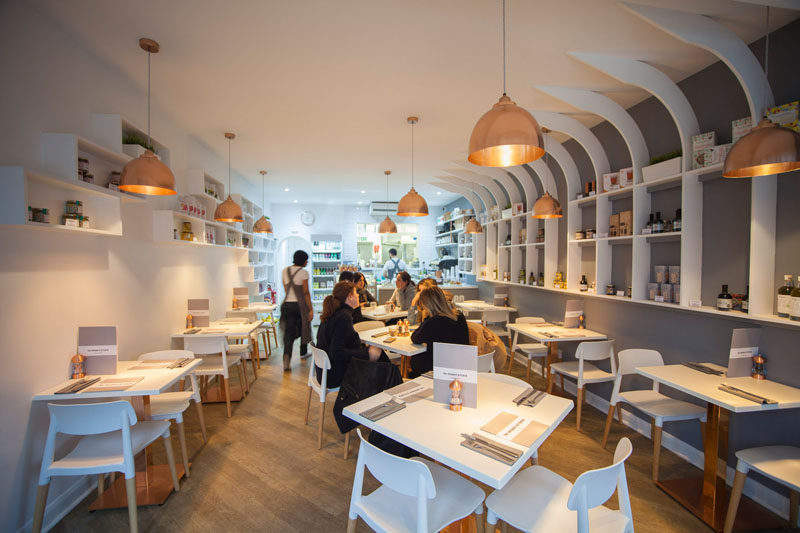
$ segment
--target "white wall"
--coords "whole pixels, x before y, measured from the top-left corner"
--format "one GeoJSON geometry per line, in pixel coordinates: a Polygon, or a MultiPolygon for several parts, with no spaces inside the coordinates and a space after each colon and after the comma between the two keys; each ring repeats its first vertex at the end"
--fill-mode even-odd
{"type": "MultiPolygon", "coordinates": [[[[46,406],[30,401],[34,393],[67,379],[69,358],[75,354],[77,329],[81,325],[117,325],[121,359],[133,359],[143,352],[170,347],[170,334],[183,326],[187,298],[210,298],[212,316],[221,316],[230,302],[231,288],[241,285],[237,266],[245,252],[152,243],[152,208],[171,208],[175,199],[150,199],[144,204],[122,204],[124,236],[116,238],[58,234],[26,228],[0,227],[0,291],[3,301],[0,323],[2,374],[0,390],[2,432],[0,436],[0,471],[6,473],[0,481],[0,531],[16,531],[30,524],[43,441],[48,423],[46,406]]],[[[0,71],[4,72],[0,102],[0,165],[17,165],[35,168],[39,165],[41,131],[68,132],[91,137],[91,113],[117,113],[146,128],[143,54],[143,79],[132,81],[82,47],[30,7],[16,0],[0,2],[0,71]]],[[[152,135],[171,149],[172,168],[177,178],[179,192],[184,191],[187,169],[203,167],[218,176],[226,176],[227,162],[193,141],[190,133],[173,125],[160,106],[155,85],[152,135]]],[[[46,524],[71,508],[90,487],[91,479],[61,478],[51,486],[46,524]]],[[[234,176],[234,189],[258,200],[260,188],[234,176]]]]}

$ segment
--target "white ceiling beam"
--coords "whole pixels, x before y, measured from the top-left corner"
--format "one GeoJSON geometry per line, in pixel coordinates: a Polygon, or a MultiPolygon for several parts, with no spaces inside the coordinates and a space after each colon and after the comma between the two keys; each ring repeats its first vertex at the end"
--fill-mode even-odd
{"type": "Polygon", "coordinates": [[[666,108],[675,122],[679,134],[683,156],[683,170],[690,170],[692,153],[691,137],[700,133],[698,120],[686,96],[677,85],[665,74],[649,64],[633,59],[592,53],[570,52],[569,55],[624,83],[637,86],[649,92],[659,100],[666,108]]]}
{"type": "Polygon", "coordinates": [[[582,188],[579,173],[576,165],[573,159],[561,143],[555,140],[550,134],[544,133],[546,140],[546,148],[548,153],[554,158],[561,168],[565,176],[567,189],[567,194],[568,200],[575,199],[577,194],[582,188]]]}
{"type": "Polygon", "coordinates": [[[790,10],[800,10],[800,0],[735,0],[737,1],[751,4],[767,6],[790,10]]]}
{"type": "Polygon", "coordinates": [[[564,114],[560,113],[545,111],[531,111],[538,122],[543,126],[551,130],[563,133],[573,138],[577,143],[581,145],[586,152],[595,170],[595,178],[601,181],[602,175],[610,172],[610,165],[606,154],[598,138],[587,127],[577,120],[564,114]]]}
{"type": "Polygon", "coordinates": [[[487,213],[491,207],[497,205],[496,201],[486,188],[479,184],[473,183],[451,175],[437,175],[436,178],[448,183],[467,189],[471,190],[479,196],[485,207],[487,213]]]}
{"type": "Polygon", "coordinates": [[[649,163],[649,152],[640,129],[628,112],[615,102],[606,96],[590,90],[539,85],[537,89],[566,102],[576,107],[600,116],[616,127],[622,136],[630,152],[632,165],[634,169],[634,183],[640,182],[641,168],[649,163]]]}
{"type": "Polygon", "coordinates": [[[458,168],[444,169],[444,171],[450,174],[470,182],[477,183],[482,185],[487,188],[495,199],[496,203],[501,209],[504,208],[507,202],[507,198],[505,193],[498,183],[491,177],[466,170],[458,168]]]}
{"type": "Polygon", "coordinates": [[[667,9],[624,2],[620,2],[621,6],[653,25],[681,41],[700,47],[714,54],[729,67],[741,84],[749,104],[751,116],[754,124],[762,117],[765,109],[774,105],[774,97],[768,82],[764,91],[764,72],[758,60],[747,45],[732,31],[725,26],[706,16],[667,9]]]}
{"type": "Polygon", "coordinates": [[[502,168],[486,167],[482,167],[472,164],[467,161],[453,161],[453,163],[477,174],[482,174],[499,182],[505,190],[510,202],[514,203],[522,201],[518,186],[511,176],[502,168]]]}
{"type": "Polygon", "coordinates": [[[430,185],[446,191],[458,194],[465,198],[470,204],[476,214],[480,213],[483,209],[483,204],[477,195],[472,191],[467,188],[461,187],[450,183],[442,182],[431,182],[430,185]]]}

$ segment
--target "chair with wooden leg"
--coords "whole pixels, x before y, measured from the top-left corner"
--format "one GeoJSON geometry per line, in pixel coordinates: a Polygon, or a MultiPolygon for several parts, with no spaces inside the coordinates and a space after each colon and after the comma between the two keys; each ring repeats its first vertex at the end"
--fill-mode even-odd
{"type": "Polygon", "coordinates": [[[637,367],[664,366],[663,358],[658,351],[646,349],[627,349],[617,353],[619,361],[601,445],[605,448],[615,410],[619,410],[620,404],[626,403],[652,417],[651,432],[654,446],[653,455],[652,477],[654,481],[658,480],[663,422],[668,422],[699,419],[702,428],[706,421],[706,409],[691,403],[669,397],[659,392],[659,384],[654,381],[651,389],[620,392],[622,379],[625,375],[636,374],[637,367]]]}
{"type": "Polygon", "coordinates": [[[48,404],[50,423],[44,449],[34,513],[32,532],[38,533],[42,530],[45,508],[51,477],[58,476],[101,475],[112,472],[124,473],[127,495],[130,530],[134,533],[138,531],[136,493],[136,476],[134,456],[161,436],[164,444],[174,489],[179,492],[179,487],[170,437],[168,421],[138,421],[132,405],[126,400],[100,403],[80,404],[48,404]],[[80,437],[75,447],[60,459],[55,459],[56,438],[58,433],[80,437]]]}
{"type": "Polygon", "coordinates": [[[551,375],[548,381],[548,393],[552,393],[553,379],[552,375],[559,375],[577,380],[577,391],[576,428],[580,430],[582,407],[585,389],[585,385],[604,382],[614,381],[616,373],[616,362],[614,357],[613,340],[604,341],[580,342],[575,353],[576,360],[552,363],[550,369],[551,375]],[[612,372],[607,372],[596,367],[591,361],[599,361],[609,359],[612,372]]]}
{"type": "Polygon", "coordinates": [[[355,533],[359,516],[373,531],[420,533],[441,531],[449,524],[475,514],[478,533],[483,533],[483,503],[485,496],[483,490],[464,477],[429,460],[419,457],[407,459],[390,454],[374,446],[362,437],[361,432],[357,429],[360,443],[348,517],[347,533],[355,533]],[[382,485],[367,495],[362,495],[365,468],[371,473],[382,485]]]}
{"type": "MultiPolygon", "coordinates": [[[[324,420],[327,394],[332,393],[338,393],[340,387],[332,388],[328,388],[327,383],[327,373],[331,366],[329,358],[326,352],[318,348],[312,343],[309,346],[312,352],[313,360],[314,364],[309,365],[308,390],[304,424],[308,424],[309,415],[312,393],[316,392],[319,397],[320,405],[318,428],[318,449],[322,449],[324,420]],[[316,369],[318,366],[321,370],[321,380],[317,381],[316,369]]],[[[349,439],[350,433],[345,433],[345,458],[347,458],[349,447],[349,439]]]]}
{"type": "Polygon", "coordinates": [[[184,348],[192,352],[197,356],[202,356],[203,364],[195,369],[195,374],[205,378],[217,376],[220,388],[220,399],[224,398],[226,404],[228,417],[232,416],[230,389],[230,368],[236,366],[244,394],[246,380],[243,376],[242,361],[238,355],[229,354],[227,339],[223,336],[214,336],[212,337],[184,337],[184,348]]]}
{"type": "MultiPolygon", "coordinates": [[[[183,420],[183,413],[190,407],[190,401],[193,401],[196,407],[204,443],[208,441],[201,399],[196,375],[192,373],[187,376],[190,382],[191,389],[171,392],[167,392],[152,396],[150,400],[150,420],[174,420],[176,424],[186,477],[190,477],[188,455],[183,420]]],[[[194,354],[187,350],[165,350],[142,354],[138,357],[138,361],[167,361],[185,358],[194,360],[194,354]]]]}
{"type": "MultiPolygon", "coordinates": [[[[245,387],[244,392],[249,393],[249,384],[247,380],[247,366],[243,362],[249,359],[251,362],[255,381],[258,377],[257,371],[258,365],[257,331],[255,331],[248,337],[228,337],[228,353],[232,355],[238,355],[243,361],[242,367],[245,377],[245,387]]],[[[242,324],[248,324],[258,320],[255,312],[240,315],[234,317],[230,317],[220,320],[221,323],[242,324]]]]}
{"type": "MultiPolygon", "coordinates": [[[[530,377],[532,361],[534,357],[541,358],[540,368],[542,377],[546,378],[546,361],[548,353],[548,347],[543,343],[536,342],[528,343],[519,343],[518,340],[520,333],[515,330],[512,337],[509,333],[512,343],[507,372],[510,374],[515,354],[519,352],[527,357],[526,381],[530,381],[530,377]]],[[[546,322],[542,317],[520,317],[515,320],[515,324],[542,324],[546,322]]]]}
{"type": "Polygon", "coordinates": [[[798,504],[800,504],[800,448],[793,446],[764,446],[736,451],[737,465],[726,518],[723,531],[728,533],[732,531],[746,478],[749,471],[753,470],[788,488],[790,493],[789,504],[790,527],[798,528],[798,504]]]}

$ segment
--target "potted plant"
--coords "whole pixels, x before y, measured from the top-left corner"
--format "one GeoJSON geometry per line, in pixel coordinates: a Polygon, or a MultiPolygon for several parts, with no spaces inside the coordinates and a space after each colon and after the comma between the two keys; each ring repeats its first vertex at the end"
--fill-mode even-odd
{"type": "Polygon", "coordinates": [[[156,154],[153,144],[148,142],[147,138],[135,133],[133,134],[127,134],[123,135],[122,144],[122,152],[134,158],[138,157],[143,154],[145,150],[149,150],[156,154]]]}
{"type": "Polygon", "coordinates": [[[681,166],[682,150],[678,150],[654,157],[650,161],[650,165],[642,168],[642,175],[643,181],[647,182],[675,175],[681,173],[681,166]]]}
{"type": "Polygon", "coordinates": [[[501,217],[504,219],[507,219],[512,217],[512,204],[508,203],[502,211],[501,217]]]}

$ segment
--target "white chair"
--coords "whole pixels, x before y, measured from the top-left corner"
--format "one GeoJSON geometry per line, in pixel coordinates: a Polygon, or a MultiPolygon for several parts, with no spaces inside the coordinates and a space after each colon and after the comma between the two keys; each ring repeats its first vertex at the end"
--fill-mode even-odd
{"type": "Polygon", "coordinates": [[[363,321],[355,324],[353,326],[356,332],[361,332],[385,327],[384,323],[380,321],[363,321]]]}
{"type": "Polygon", "coordinates": [[[478,373],[496,373],[494,362],[494,351],[483,355],[478,355],[478,373]]]}
{"type": "Polygon", "coordinates": [[[623,438],[617,446],[611,466],[585,472],[578,477],[574,484],[557,474],[541,466],[533,466],[520,471],[501,489],[497,490],[487,497],[487,522],[493,527],[499,519],[525,532],[587,533],[591,532],[616,533],[634,533],[633,522],[624,465],[633,448],[629,439],[623,438]],[[613,495],[616,489],[620,510],[613,510],[602,505],[613,495]]]}
{"type": "Polygon", "coordinates": [[[800,501],[800,448],[792,446],[764,446],[736,451],[737,465],[726,518],[723,531],[728,533],[732,531],[745,481],[748,473],[751,469],[789,488],[790,494],[789,504],[790,524],[792,528],[798,528],[798,505],[800,501]]]}
{"type": "MultiPolygon", "coordinates": [[[[229,337],[228,353],[234,355],[240,356],[242,360],[250,359],[254,376],[254,380],[258,378],[257,371],[259,364],[257,336],[259,330],[255,330],[251,336],[247,337],[229,337]]],[[[219,321],[220,323],[241,324],[248,324],[258,320],[257,313],[253,312],[225,318],[219,321]]],[[[247,375],[246,365],[243,366],[246,379],[247,375]]],[[[246,390],[249,394],[249,385],[246,390]]]]}
{"type": "Polygon", "coordinates": [[[221,398],[224,396],[226,404],[228,417],[232,417],[230,389],[230,368],[237,365],[240,380],[244,392],[246,385],[242,361],[239,356],[227,353],[229,346],[225,337],[194,337],[186,336],[184,340],[184,348],[192,352],[197,356],[201,355],[204,363],[195,370],[195,374],[204,377],[204,382],[211,376],[218,376],[221,398]]]}
{"type": "Polygon", "coordinates": [[[349,510],[348,533],[355,533],[359,516],[375,531],[390,532],[426,533],[440,531],[449,524],[475,513],[478,524],[482,525],[484,492],[476,485],[455,473],[426,459],[418,457],[406,459],[385,452],[367,442],[357,430],[361,442],[359,450],[349,510]],[[365,467],[382,485],[368,495],[362,494],[365,467]]]}
{"type": "Polygon", "coordinates": [[[577,380],[577,414],[576,428],[580,430],[582,407],[584,396],[584,388],[586,384],[614,381],[616,373],[616,365],[612,340],[606,341],[582,342],[577,347],[574,361],[559,362],[551,364],[548,376],[548,383],[547,392],[551,394],[553,385],[553,375],[557,374],[577,380]],[[611,373],[607,372],[596,367],[591,361],[597,361],[610,359],[611,373]]]}
{"type": "Polygon", "coordinates": [[[503,338],[510,339],[509,333],[507,328],[510,312],[506,310],[486,310],[482,312],[482,316],[480,321],[482,325],[494,333],[499,337],[503,338]]]}
{"type": "MultiPolygon", "coordinates": [[[[337,393],[340,387],[332,388],[327,388],[327,373],[331,366],[329,358],[325,351],[316,347],[313,343],[309,343],[313,358],[313,364],[309,365],[308,388],[307,402],[305,412],[305,425],[308,425],[309,414],[312,392],[316,392],[319,396],[320,408],[318,426],[318,449],[322,449],[324,418],[327,394],[332,393],[337,393]],[[321,382],[317,381],[316,370],[318,366],[322,371],[321,382]]],[[[349,455],[349,442],[350,432],[345,433],[345,441],[344,458],[347,459],[349,455]]]]}
{"type": "MultiPolygon", "coordinates": [[[[512,343],[507,373],[510,373],[516,352],[520,352],[527,357],[527,363],[526,380],[530,380],[532,360],[535,357],[541,357],[542,361],[540,365],[542,378],[546,378],[547,356],[549,351],[546,344],[537,342],[527,343],[519,343],[518,340],[520,333],[515,331],[512,338],[512,343]]],[[[520,317],[515,320],[514,324],[541,324],[546,322],[542,317],[520,317]]]]}
{"type": "Polygon", "coordinates": [[[134,456],[160,437],[163,439],[174,489],[179,492],[179,487],[170,437],[168,421],[138,421],[132,405],[126,401],[80,404],[48,404],[50,423],[45,443],[35,506],[32,531],[37,533],[41,531],[51,476],[77,476],[94,474],[99,476],[100,489],[102,489],[103,474],[119,472],[124,474],[126,486],[130,531],[137,532],[136,476],[134,456]],[[74,448],[60,459],[55,459],[56,438],[58,433],[81,437],[74,448]]]}
{"type": "Polygon", "coordinates": [[[617,353],[619,360],[617,373],[614,383],[602,443],[602,447],[606,445],[615,409],[619,409],[619,404],[626,403],[652,417],[652,436],[654,448],[653,455],[652,477],[654,481],[658,480],[662,431],[664,422],[699,419],[701,423],[701,428],[703,432],[706,419],[706,409],[691,403],[671,398],[659,392],[659,384],[654,381],[651,390],[636,390],[620,392],[622,377],[629,374],[636,374],[636,367],[655,366],[663,366],[664,362],[658,351],[646,349],[627,349],[617,353]]]}
{"type": "MultiPolygon", "coordinates": [[[[186,477],[190,477],[188,456],[183,421],[183,412],[189,408],[190,400],[194,402],[197,411],[204,442],[208,442],[199,388],[196,375],[192,373],[187,376],[190,381],[191,390],[185,391],[167,392],[150,396],[150,420],[174,420],[177,428],[186,477]]],[[[157,360],[165,361],[185,358],[194,359],[194,354],[187,350],[164,350],[142,354],[138,357],[138,361],[157,360]]]]}

